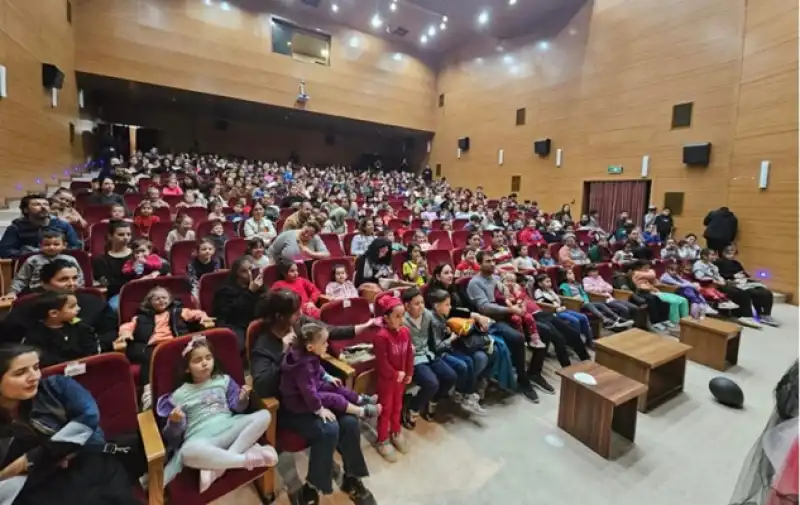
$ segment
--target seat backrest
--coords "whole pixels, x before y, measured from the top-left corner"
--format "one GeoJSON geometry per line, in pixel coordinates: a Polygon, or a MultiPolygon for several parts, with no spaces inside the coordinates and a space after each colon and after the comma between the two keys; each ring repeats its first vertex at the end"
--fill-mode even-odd
{"type": "Polygon", "coordinates": [[[194,240],[182,240],[174,243],[169,254],[169,258],[172,276],[183,276],[187,275],[187,268],[192,259],[198,243],[194,240]]]}
{"type": "Polygon", "coordinates": [[[172,393],[179,385],[177,381],[179,368],[183,359],[182,353],[194,335],[204,335],[212,345],[215,360],[221,365],[222,370],[240,385],[245,385],[244,369],[238,347],[238,341],[234,332],[226,328],[215,328],[200,332],[194,333],[168,341],[156,347],[153,352],[151,361],[150,380],[153,398],[157,399],[163,395],[172,393]]]}
{"type": "Polygon", "coordinates": [[[237,237],[228,239],[225,243],[224,249],[224,257],[225,265],[229,267],[239,258],[245,254],[247,249],[248,241],[247,239],[237,237]]]}
{"type": "Polygon", "coordinates": [[[558,255],[560,248],[561,250],[562,245],[560,242],[556,242],[548,245],[548,249],[552,258],[556,261],[558,261],[558,255]]]}
{"type": "Polygon", "coordinates": [[[229,274],[229,270],[221,270],[216,272],[206,274],[201,276],[199,286],[199,301],[200,309],[209,314],[212,313],[214,294],[219,286],[224,283],[229,274]]]}
{"type": "Polygon", "coordinates": [[[462,261],[464,253],[466,249],[467,248],[461,247],[463,248],[458,248],[453,250],[452,253],[453,265],[456,266],[462,261]]]}
{"type": "Polygon", "coordinates": [[[292,208],[281,208],[279,212],[279,219],[284,219],[284,220],[294,213],[296,212],[296,210],[292,208]]]}
{"type": "Polygon", "coordinates": [[[369,302],[363,298],[355,298],[347,300],[335,300],[328,303],[323,306],[320,312],[320,319],[327,324],[337,326],[355,325],[365,323],[372,318],[372,314],[369,302]]]}
{"type": "Polygon", "coordinates": [[[403,265],[408,259],[408,253],[405,251],[399,251],[392,254],[391,264],[394,271],[398,276],[402,277],[402,269],[403,265]]]}
{"type": "Polygon", "coordinates": [[[348,255],[352,254],[351,248],[353,239],[358,233],[351,232],[344,235],[343,240],[344,253],[348,255]]]}
{"type": "Polygon", "coordinates": [[[124,202],[125,200],[126,205],[131,212],[138,207],[143,200],[145,196],[141,193],[127,193],[123,195],[124,202]]]}
{"type": "Polygon", "coordinates": [[[80,266],[83,273],[85,286],[93,286],[94,282],[92,262],[90,256],[85,251],[77,249],[68,249],[62,253],[74,257],[80,266]]]}
{"type": "Polygon", "coordinates": [[[102,256],[105,252],[109,227],[109,223],[98,222],[91,225],[89,229],[89,251],[92,256],[102,256]]]}
{"type": "Polygon", "coordinates": [[[428,240],[431,244],[435,244],[437,249],[444,249],[449,250],[453,249],[453,245],[449,231],[443,230],[431,230],[428,235],[428,240]]]}
{"type": "Polygon", "coordinates": [[[435,249],[427,251],[426,256],[428,267],[428,271],[432,272],[436,266],[443,264],[447,264],[453,267],[453,261],[450,250],[435,249]]]}
{"type": "Polygon", "coordinates": [[[83,191],[87,191],[91,190],[91,181],[71,181],[69,188],[71,192],[75,193],[83,191]]]}
{"type": "MultiPolygon", "coordinates": [[[[138,410],[136,388],[130,370],[130,363],[122,353],[105,353],[78,360],[86,365],[85,373],[73,377],[73,379],[86,389],[93,397],[100,413],[100,425],[107,439],[114,438],[126,434],[130,435],[138,432],[137,414],[138,410]]],[[[68,363],[63,363],[45,368],[42,372],[43,377],[63,374],[68,363]]]]}
{"type": "Polygon", "coordinates": [[[311,270],[311,276],[313,281],[319,290],[324,293],[326,287],[333,279],[333,270],[335,266],[341,265],[346,268],[348,279],[353,280],[354,272],[354,263],[348,258],[343,257],[341,258],[327,258],[315,261],[312,265],[311,270]]]}
{"type": "Polygon", "coordinates": [[[558,292],[558,278],[562,267],[557,265],[552,266],[545,267],[545,273],[550,277],[554,291],[558,292]]]}
{"type": "Polygon", "coordinates": [[[344,220],[347,227],[347,232],[348,234],[353,233],[357,230],[358,224],[358,222],[354,219],[348,218],[344,220]]]}
{"type": "MultiPolygon", "coordinates": [[[[200,222],[195,221],[196,227],[196,234],[197,238],[205,238],[211,234],[211,228],[213,227],[214,221],[209,221],[204,217],[200,222]]],[[[231,239],[237,235],[235,226],[232,222],[226,221],[223,224],[224,234],[231,239]]]]}
{"type": "Polygon", "coordinates": [[[163,195],[162,193],[162,198],[168,205],[169,203],[170,208],[175,209],[175,208],[177,204],[182,202],[183,200],[183,196],[181,195],[163,195]]]}
{"type": "Polygon", "coordinates": [[[138,189],[140,193],[146,194],[148,189],[153,183],[152,179],[148,177],[140,178],[137,182],[138,189]]]}
{"type": "Polygon", "coordinates": [[[467,288],[472,276],[467,277],[462,277],[456,280],[456,286],[458,294],[461,299],[462,303],[466,304],[468,309],[472,311],[477,311],[476,307],[472,300],[467,296],[467,288]]]}
{"type": "Polygon", "coordinates": [[[163,276],[161,277],[135,280],[124,284],[120,292],[119,305],[119,309],[120,321],[124,323],[131,320],[136,313],[148,292],[155,287],[163,287],[171,294],[173,298],[181,301],[184,308],[196,308],[196,304],[193,299],[191,293],[191,285],[186,277],[170,276],[163,276]]]}
{"type": "Polygon", "coordinates": [[[256,319],[249,324],[245,336],[245,358],[249,367],[251,363],[251,351],[260,335],[264,324],[262,319],[256,319]]]}
{"type": "Polygon", "coordinates": [[[404,231],[402,238],[402,243],[406,246],[407,246],[412,243],[413,240],[416,233],[416,231],[414,230],[409,230],[405,232],[404,231]]]}
{"type": "Polygon", "coordinates": [[[467,245],[470,234],[470,230],[464,230],[460,228],[456,229],[451,233],[451,241],[454,248],[463,248],[467,245]]]}
{"type": "Polygon", "coordinates": [[[110,206],[106,205],[93,205],[89,204],[84,206],[81,213],[84,219],[90,224],[98,223],[103,220],[110,218],[110,206]]]}
{"type": "Polygon", "coordinates": [[[604,279],[605,281],[610,283],[613,273],[611,264],[607,263],[599,263],[595,266],[597,266],[600,277],[604,279]]]}
{"type": "Polygon", "coordinates": [[[172,213],[170,207],[158,207],[153,209],[153,215],[158,217],[161,223],[172,223],[172,213]]]}
{"type": "Polygon", "coordinates": [[[390,219],[387,225],[387,228],[392,231],[396,231],[405,225],[405,222],[399,219],[390,219]]]}
{"type": "Polygon", "coordinates": [[[442,220],[440,219],[436,219],[431,222],[431,230],[441,230],[442,224],[442,220]]]}
{"type": "Polygon", "coordinates": [[[417,229],[421,229],[424,221],[420,218],[413,218],[411,224],[411,229],[415,230],[417,229]]]}
{"type": "Polygon", "coordinates": [[[164,249],[167,236],[173,228],[173,223],[170,221],[161,221],[152,225],[149,238],[153,245],[154,252],[162,256],[165,256],[164,249]]]}
{"type": "MultiPolygon", "coordinates": [[[[275,228],[277,233],[282,233],[285,222],[285,219],[279,219],[275,224],[275,228]]],[[[240,230],[242,229],[241,226],[243,226],[244,220],[240,222],[240,230]]]]}
{"type": "Polygon", "coordinates": [[[463,229],[469,221],[468,219],[461,218],[457,218],[452,221],[452,228],[454,231],[458,231],[463,229]]]}
{"type": "Polygon", "coordinates": [[[319,236],[323,242],[327,249],[331,257],[341,257],[345,256],[340,239],[338,235],[334,233],[320,233],[319,236]]]}

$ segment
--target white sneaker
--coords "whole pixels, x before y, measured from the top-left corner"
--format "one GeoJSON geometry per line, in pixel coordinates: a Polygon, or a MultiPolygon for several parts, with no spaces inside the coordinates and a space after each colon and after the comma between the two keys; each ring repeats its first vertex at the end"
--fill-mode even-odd
{"type": "Polygon", "coordinates": [[[704,311],[705,315],[710,315],[712,316],[719,315],[719,312],[710,306],[707,305],[704,307],[704,311]]]}
{"type": "Polygon", "coordinates": [[[745,326],[756,329],[761,329],[764,327],[757,321],[751,317],[743,317],[736,319],[739,323],[745,326]]]}
{"type": "Polygon", "coordinates": [[[463,402],[460,405],[462,409],[472,414],[483,416],[487,415],[486,411],[471,395],[464,398],[463,402]]]}
{"type": "Polygon", "coordinates": [[[727,301],[719,304],[718,307],[723,310],[734,310],[739,308],[739,306],[733,302],[727,301]]]}
{"type": "Polygon", "coordinates": [[[624,320],[620,319],[615,322],[615,327],[620,328],[629,328],[633,326],[635,321],[631,320],[624,320]]]}

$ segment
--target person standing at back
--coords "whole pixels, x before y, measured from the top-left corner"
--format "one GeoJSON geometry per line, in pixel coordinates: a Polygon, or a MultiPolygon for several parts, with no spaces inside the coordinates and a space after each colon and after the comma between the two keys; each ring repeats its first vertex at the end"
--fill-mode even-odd
{"type": "Polygon", "coordinates": [[[736,237],[738,229],[738,220],[728,207],[722,207],[717,210],[711,211],[705,218],[703,223],[706,227],[704,233],[707,243],[707,247],[720,253],[724,248],[733,243],[736,237]]]}

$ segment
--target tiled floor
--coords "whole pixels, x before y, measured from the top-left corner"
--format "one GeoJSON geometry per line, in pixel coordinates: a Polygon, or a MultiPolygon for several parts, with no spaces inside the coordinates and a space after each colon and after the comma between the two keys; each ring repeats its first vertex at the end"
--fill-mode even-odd
{"type": "MultiPolygon", "coordinates": [[[[777,305],[774,315],[786,324],[780,329],[744,330],[738,366],[723,373],[689,362],[684,393],[649,413],[639,415],[635,445],[621,451],[616,459],[606,461],[556,427],[558,396],[546,396],[538,406],[515,397],[503,405],[491,406],[490,416],[475,422],[460,419],[445,425],[427,425],[423,422],[410,436],[413,452],[394,465],[383,462],[365,441],[364,446],[372,474],[367,482],[381,505],[521,505],[544,504],[571,505],[726,505],[744,458],[767,421],[772,407],[771,389],[798,354],[798,318],[796,306],[777,305]],[[721,374],[738,381],[745,393],[746,408],[737,412],[716,404],[708,392],[707,381],[721,374]]],[[[219,501],[216,505],[256,505],[260,503],[252,489],[242,489],[219,501]]],[[[326,505],[343,505],[350,502],[340,494],[322,500],[326,505]]],[[[287,505],[285,494],[277,502],[287,505]]]]}

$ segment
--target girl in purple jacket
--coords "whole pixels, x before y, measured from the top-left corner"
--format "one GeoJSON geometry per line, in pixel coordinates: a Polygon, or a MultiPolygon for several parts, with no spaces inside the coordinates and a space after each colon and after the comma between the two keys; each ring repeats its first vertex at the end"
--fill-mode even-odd
{"type": "Polygon", "coordinates": [[[345,413],[364,418],[377,417],[381,411],[381,405],[377,404],[377,396],[359,395],[343,386],[341,380],[325,372],[322,367],[320,359],[328,350],[328,331],[320,324],[310,323],[303,326],[299,335],[296,335],[294,344],[291,350],[285,354],[281,367],[280,391],[282,407],[294,413],[314,413],[327,422],[337,421],[335,413],[345,413]]]}

